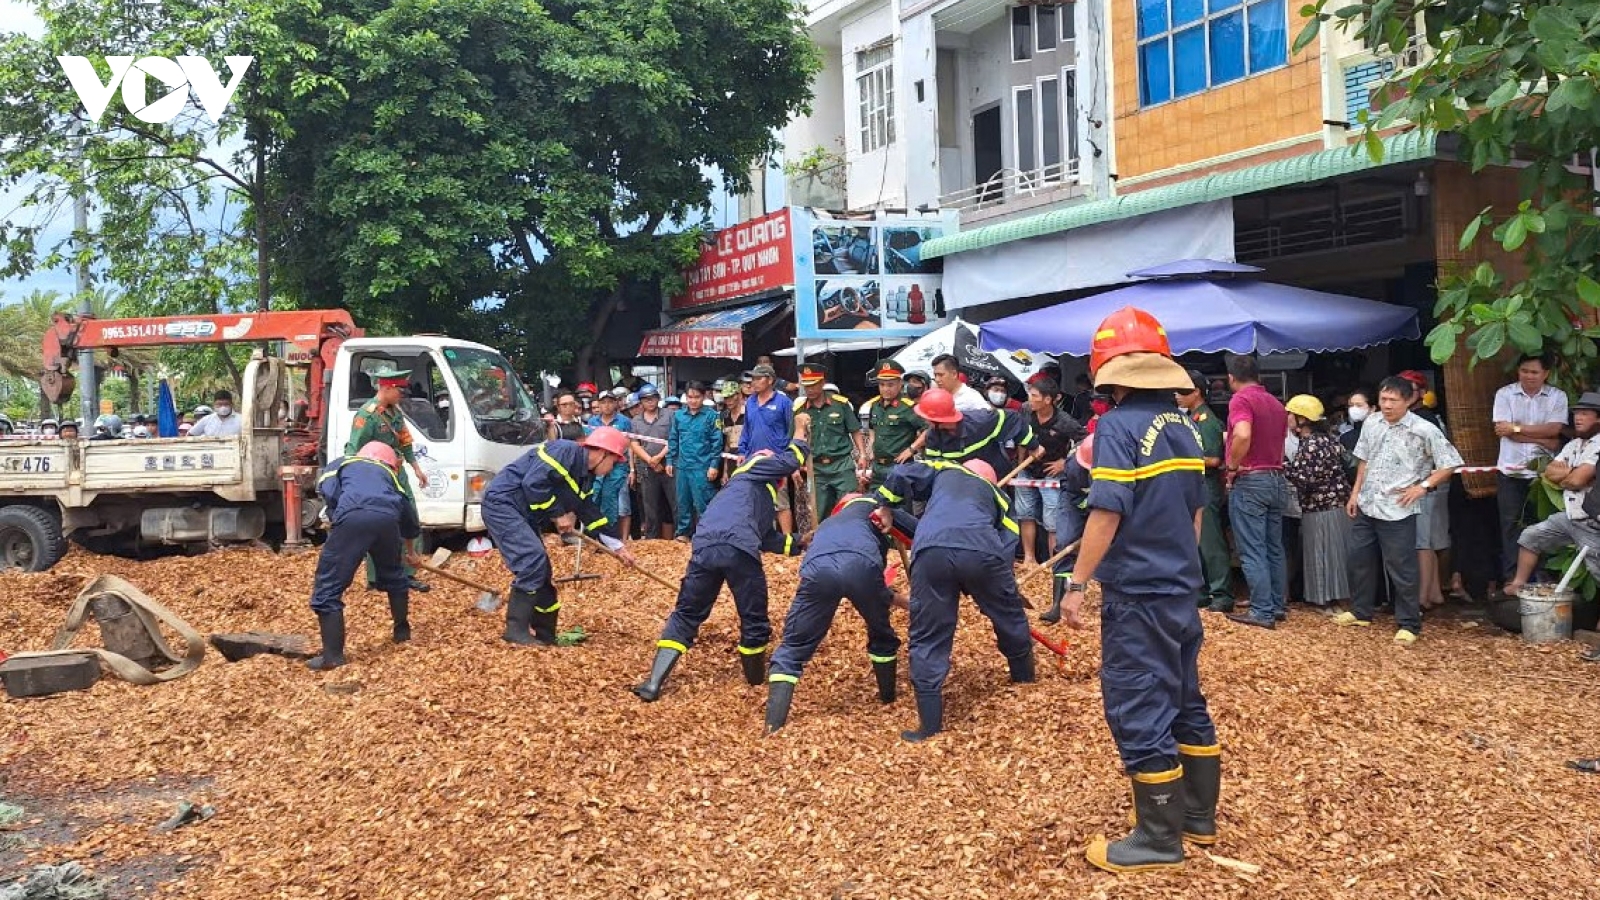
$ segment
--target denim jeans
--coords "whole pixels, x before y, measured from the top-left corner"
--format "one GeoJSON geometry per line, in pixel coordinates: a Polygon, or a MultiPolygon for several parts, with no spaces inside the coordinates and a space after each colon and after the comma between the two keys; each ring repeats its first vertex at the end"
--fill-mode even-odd
{"type": "Polygon", "coordinates": [[[1505,581],[1510,581],[1515,571],[1518,557],[1519,536],[1526,524],[1533,524],[1523,520],[1525,510],[1535,479],[1515,478],[1499,472],[1496,477],[1497,485],[1496,496],[1501,538],[1501,574],[1505,581]]]}
{"type": "Polygon", "coordinates": [[[1273,621],[1276,616],[1286,612],[1286,573],[1283,540],[1283,519],[1288,497],[1288,484],[1282,473],[1277,471],[1245,472],[1236,478],[1229,499],[1229,510],[1236,546],[1250,594],[1250,615],[1260,621],[1273,621]]]}
{"type": "Polygon", "coordinates": [[[1419,566],[1416,548],[1417,516],[1411,516],[1396,522],[1376,519],[1361,513],[1354,520],[1349,544],[1354,616],[1370,622],[1376,605],[1381,574],[1386,572],[1394,587],[1393,600],[1395,618],[1398,626],[1415,634],[1421,633],[1421,612],[1419,602],[1419,566]]]}

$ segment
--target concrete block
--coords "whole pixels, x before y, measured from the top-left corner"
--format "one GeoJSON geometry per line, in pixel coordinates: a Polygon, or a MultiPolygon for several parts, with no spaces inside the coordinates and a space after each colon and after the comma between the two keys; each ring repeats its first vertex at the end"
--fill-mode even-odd
{"type": "Polygon", "coordinates": [[[92,686],[102,676],[98,658],[90,653],[69,655],[21,659],[11,658],[0,664],[0,681],[9,697],[18,698],[42,697],[73,690],[83,690],[92,686]]]}
{"type": "Polygon", "coordinates": [[[214,634],[209,637],[209,643],[230,662],[238,661],[262,654],[280,655],[292,659],[309,659],[314,655],[303,636],[251,632],[230,634],[214,634]]]}

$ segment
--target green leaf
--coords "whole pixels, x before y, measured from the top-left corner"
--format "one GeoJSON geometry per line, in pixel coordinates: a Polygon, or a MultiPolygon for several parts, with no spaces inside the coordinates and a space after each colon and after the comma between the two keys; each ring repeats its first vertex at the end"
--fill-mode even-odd
{"type": "Polygon", "coordinates": [[[1481,303],[1474,303],[1469,308],[1469,313],[1474,319],[1477,324],[1483,324],[1501,318],[1492,307],[1487,304],[1481,303]]]}
{"type": "Polygon", "coordinates": [[[1539,331],[1526,321],[1512,321],[1508,330],[1511,341],[1522,353],[1536,353],[1542,348],[1543,337],[1539,331]]]}
{"type": "Polygon", "coordinates": [[[1489,359],[1495,357],[1503,347],[1506,335],[1504,325],[1500,323],[1492,323],[1480,329],[1476,334],[1477,342],[1475,348],[1475,356],[1481,359],[1489,359]]]}
{"type": "Polygon", "coordinates": [[[1575,15],[1568,10],[1559,6],[1542,6],[1535,11],[1528,27],[1534,38],[1547,47],[1558,47],[1581,41],[1583,28],[1575,15]]]}
{"type": "Polygon", "coordinates": [[[1528,233],[1525,217],[1522,213],[1510,219],[1507,225],[1505,234],[1502,240],[1502,247],[1509,252],[1519,249],[1525,241],[1528,233]]]}
{"type": "Polygon", "coordinates": [[[1384,146],[1382,140],[1376,130],[1368,130],[1364,136],[1365,147],[1370,158],[1376,163],[1382,164],[1384,156],[1384,146]]]}
{"type": "Polygon", "coordinates": [[[1568,77],[1559,83],[1547,98],[1544,108],[1548,113],[1570,108],[1586,111],[1590,108],[1595,98],[1595,86],[1589,77],[1584,76],[1568,77]]]}
{"type": "Polygon", "coordinates": [[[1516,79],[1510,79],[1501,84],[1485,101],[1486,108],[1495,109],[1503,106],[1517,96],[1521,90],[1521,82],[1516,79]]]}
{"type": "Polygon", "coordinates": [[[1457,346],[1456,337],[1456,332],[1449,323],[1441,323],[1433,328],[1425,338],[1425,343],[1429,350],[1432,361],[1437,365],[1442,365],[1453,356],[1457,346]]]}
{"type": "Polygon", "coordinates": [[[1591,307],[1600,307],[1600,283],[1586,275],[1581,275],[1576,282],[1576,292],[1583,303],[1591,307]]]}
{"type": "Polygon", "coordinates": [[[1458,249],[1464,251],[1468,249],[1475,240],[1482,226],[1486,222],[1486,217],[1480,215],[1471,220],[1464,230],[1461,237],[1458,245],[1458,249]]]}
{"type": "Polygon", "coordinates": [[[1296,37],[1290,54],[1298,54],[1313,41],[1317,39],[1321,29],[1322,21],[1320,17],[1312,17],[1296,37]]]}

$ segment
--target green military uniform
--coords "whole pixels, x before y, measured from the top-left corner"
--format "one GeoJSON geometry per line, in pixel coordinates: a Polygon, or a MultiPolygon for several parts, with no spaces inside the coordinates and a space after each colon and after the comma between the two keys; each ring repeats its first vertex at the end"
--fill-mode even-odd
{"type": "MultiPolygon", "coordinates": [[[[867,403],[867,426],[872,433],[871,454],[871,480],[869,491],[881,486],[888,471],[894,466],[899,455],[914,444],[921,432],[927,428],[927,423],[914,413],[915,402],[903,395],[892,401],[886,400],[880,395],[867,403]]],[[[894,360],[886,360],[879,364],[875,379],[881,383],[887,381],[903,381],[905,375],[903,366],[894,360]]]]}
{"type": "MultiPolygon", "coordinates": [[[[383,409],[375,398],[366,402],[357,413],[352,424],[352,430],[344,451],[344,456],[355,456],[363,446],[372,441],[384,443],[396,451],[403,463],[397,475],[400,488],[406,497],[414,503],[414,496],[409,480],[409,467],[415,465],[416,460],[412,436],[403,414],[398,407],[383,409]]],[[[370,375],[375,384],[387,380],[407,379],[410,374],[410,370],[400,370],[385,366],[370,375]]],[[[376,583],[376,569],[372,558],[369,554],[366,558],[367,585],[371,589],[376,583]]],[[[414,575],[415,569],[407,563],[404,568],[408,578],[414,575]]]]}
{"type": "MultiPolygon", "coordinates": [[[[860,421],[851,403],[845,396],[824,394],[824,404],[817,408],[808,399],[802,409],[811,419],[809,438],[812,452],[812,489],[815,493],[818,525],[829,516],[835,504],[847,493],[861,490],[856,471],[854,436],[861,431],[860,421]]],[[[801,385],[814,384],[827,378],[826,371],[819,366],[802,366],[800,377],[801,385]]]]}
{"type": "MultiPolygon", "coordinates": [[[[1234,602],[1231,578],[1231,560],[1222,526],[1222,514],[1225,494],[1221,468],[1207,467],[1205,476],[1209,500],[1202,511],[1200,550],[1205,587],[1199,600],[1200,605],[1231,612],[1234,602]]],[[[1202,457],[1224,459],[1224,428],[1221,421],[1204,402],[1189,412],[1201,440],[1202,457]]]]}

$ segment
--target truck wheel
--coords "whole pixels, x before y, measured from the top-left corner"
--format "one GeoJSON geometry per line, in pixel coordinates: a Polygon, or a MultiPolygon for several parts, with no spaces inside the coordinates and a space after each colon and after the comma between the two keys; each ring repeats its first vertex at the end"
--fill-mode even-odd
{"type": "Polygon", "coordinates": [[[60,524],[50,513],[36,507],[21,505],[12,505],[0,509],[0,568],[17,568],[23,571],[34,572],[48,570],[66,554],[67,546],[60,524]]]}

